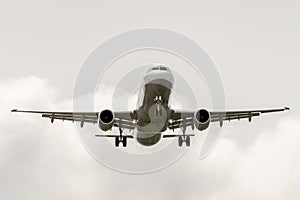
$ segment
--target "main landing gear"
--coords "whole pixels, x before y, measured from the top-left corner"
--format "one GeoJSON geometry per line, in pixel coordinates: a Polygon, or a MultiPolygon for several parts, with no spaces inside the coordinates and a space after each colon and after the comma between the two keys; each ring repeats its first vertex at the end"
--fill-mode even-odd
{"type": "Polygon", "coordinates": [[[117,136],[119,137],[115,137],[115,146],[118,147],[119,147],[119,144],[122,143],[124,148],[125,147],[127,146],[127,137],[123,137],[117,136]]]}
{"type": "Polygon", "coordinates": [[[118,147],[119,147],[119,144],[122,143],[124,148],[125,147],[127,146],[127,137],[126,136],[122,136],[123,130],[120,128],[119,127],[120,136],[116,136],[115,139],[115,146],[118,147]]]}
{"type": "Polygon", "coordinates": [[[186,146],[190,146],[190,136],[186,136],[182,135],[183,136],[178,136],[178,146],[181,147],[183,143],[186,143],[186,146]]]}
{"type": "Polygon", "coordinates": [[[183,135],[178,136],[178,146],[181,147],[184,142],[188,148],[189,145],[190,147],[190,135],[186,135],[186,120],[184,117],[182,124],[183,125],[182,128],[183,135]]]}

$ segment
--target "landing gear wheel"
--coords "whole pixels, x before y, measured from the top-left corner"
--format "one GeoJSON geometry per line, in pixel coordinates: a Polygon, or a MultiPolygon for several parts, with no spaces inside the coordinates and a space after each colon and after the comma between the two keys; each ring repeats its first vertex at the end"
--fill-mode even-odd
{"type": "Polygon", "coordinates": [[[127,137],[115,137],[115,146],[118,147],[119,147],[120,143],[124,144],[123,145],[123,147],[127,147],[127,137]]]}
{"type": "Polygon", "coordinates": [[[126,147],[127,145],[127,137],[123,137],[122,141],[123,145],[123,147],[126,147]]]}
{"type": "Polygon", "coordinates": [[[186,136],[185,142],[186,144],[186,146],[190,146],[190,136],[186,136]]]}
{"type": "Polygon", "coordinates": [[[190,136],[179,136],[178,139],[178,146],[181,147],[184,142],[186,145],[186,146],[190,146],[190,136]]]}
{"type": "Polygon", "coordinates": [[[181,147],[183,143],[183,136],[179,136],[178,139],[178,146],[181,147]]]}
{"type": "Polygon", "coordinates": [[[119,143],[120,143],[119,137],[115,137],[115,146],[118,147],[119,147],[119,143]]]}
{"type": "Polygon", "coordinates": [[[155,113],[156,116],[162,116],[162,110],[160,108],[159,110],[157,109],[155,113]]]}

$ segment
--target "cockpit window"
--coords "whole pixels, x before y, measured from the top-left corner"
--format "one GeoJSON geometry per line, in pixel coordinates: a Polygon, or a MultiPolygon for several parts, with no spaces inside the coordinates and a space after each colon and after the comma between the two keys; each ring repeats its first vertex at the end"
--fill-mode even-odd
{"type": "Polygon", "coordinates": [[[155,70],[169,71],[170,70],[166,67],[162,65],[158,65],[154,67],[148,69],[147,72],[149,72],[155,70]]]}

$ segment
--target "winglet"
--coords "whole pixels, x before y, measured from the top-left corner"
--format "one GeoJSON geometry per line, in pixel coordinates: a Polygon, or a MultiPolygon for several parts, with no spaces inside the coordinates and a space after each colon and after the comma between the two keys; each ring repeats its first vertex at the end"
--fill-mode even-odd
{"type": "Polygon", "coordinates": [[[284,107],[284,110],[288,110],[290,115],[291,111],[290,107],[284,107]]]}

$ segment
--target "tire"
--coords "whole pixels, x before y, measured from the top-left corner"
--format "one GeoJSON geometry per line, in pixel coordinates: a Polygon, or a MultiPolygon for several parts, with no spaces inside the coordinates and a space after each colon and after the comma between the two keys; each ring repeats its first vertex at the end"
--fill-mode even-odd
{"type": "Polygon", "coordinates": [[[185,139],[186,145],[186,146],[190,146],[190,136],[186,136],[186,141],[185,139]]]}
{"type": "Polygon", "coordinates": [[[181,147],[183,142],[183,138],[184,137],[180,136],[178,138],[178,146],[181,147]]]}
{"type": "Polygon", "coordinates": [[[115,146],[118,147],[119,147],[119,143],[120,143],[119,137],[115,137],[115,146]]]}
{"type": "Polygon", "coordinates": [[[123,145],[123,147],[127,147],[127,137],[123,137],[122,141],[123,145]]]}

